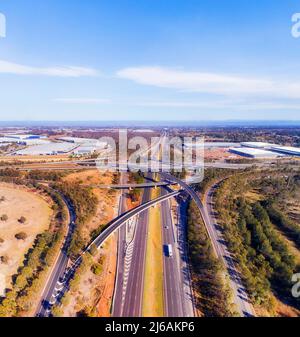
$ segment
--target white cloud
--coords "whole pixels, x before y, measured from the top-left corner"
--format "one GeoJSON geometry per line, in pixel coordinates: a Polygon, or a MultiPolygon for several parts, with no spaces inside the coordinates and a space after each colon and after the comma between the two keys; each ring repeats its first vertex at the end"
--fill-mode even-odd
{"type": "Polygon", "coordinates": [[[108,99],[90,98],[58,98],[53,100],[56,102],[57,102],[69,104],[108,104],[112,102],[108,99]]]}
{"type": "Polygon", "coordinates": [[[0,74],[27,75],[47,76],[60,77],[72,77],[93,76],[97,76],[98,72],[95,69],[91,68],[72,66],[47,67],[34,67],[15,63],[7,62],[9,61],[0,60],[0,74]]]}
{"type": "Polygon", "coordinates": [[[237,96],[241,97],[250,95],[255,96],[271,97],[294,98],[300,98],[300,82],[288,82],[279,80],[259,78],[253,78],[212,73],[184,71],[180,70],[160,67],[135,67],[123,69],[117,72],[117,76],[124,79],[128,79],[140,84],[167,88],[171,88],[185,91],[228,96],[237,96]]]}

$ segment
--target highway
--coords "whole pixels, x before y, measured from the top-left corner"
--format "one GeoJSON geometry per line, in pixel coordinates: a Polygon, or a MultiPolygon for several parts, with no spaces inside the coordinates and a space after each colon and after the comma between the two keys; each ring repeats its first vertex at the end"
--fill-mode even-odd
{"type": "MultiPolygon", "coordinates": [[[[115,286],[113,300],[112,315],[115,317],[121,317],[122,315],[123,290],[124,282],[125,255],[126,243],[126,226],[122,226],[118,231],[118,240],[117,261],[117,265],[115,282],[115,286]]],[[[119,216],[126,212],[126,203],[125,192],[122,191],[119,202],[119,206],[118,215],[119,216]]],[[[120,176],[121,183],[124,183],[125,177],[125,173],[121,173],[121,178],[120,176]]]]}
{"type": "MultiPolygon", "coordinates": [[[[134,243],[131,263],[130,265],[128,281],[125,296],[123,315],[125,317],[141,317],[142,315],[143,296],[144,284],[144,278],[145,266],[146,254],[147,238],[148,226],[149,214],[148,210],[140,214],[137,225],[134,239],[134,243]]],[[[144,190],[142,204],[146,204],[150,199],[150,189],[144,190]]]]}
{"type": "MultiPolygon", "coordinates": [[[[176,235],[172,219],[170,203],[169,200],[161,203],[161,220],[163,237],[164,251],[163,262],[164,268],[163,272],[164,284],[164,315],[167,317],[184,317],[183,289],[182,282],[182,276],[179,268],[180,266],[179,257],[177,246],[177,235],[176,235]],[[166,246],[170,244],[173,249],[173,257],[168,256],[166,250],[166,246]]],[[[161,196],[165,195],[169,192],[165,189],[161,189],[161,196]]]]}
{"type": "Polygon", "coordinates": [[[224,265],[230,277],[230,284],[234,299],[234,303],[240,316],[247,317],[255,316],[255,313],[245,289],[242,284],[239,273],[227,248],[221,231],[215,220],[214,213],[212,208],[213,200],[213,193],[217,185],[216,185],[207,193],[205,208],[198,195],[191,187],[181,180],[166,173],[161,173],[163,178],[172,181],[177,182],[191,197],[195,201],[200,212],[205,225],[215,253],[216,255],[224,265]]]}
{"type": "Polygon", "coordinates": [[[62,281],[69,259],[67,255],[68,248],[72,238],[73,233],[75,228],[75,224],[76,218],[74,210],[71,204],[64,198],[63,199],[68,209],[70,220],[68,232],[63,246],[61,250],[45,287],[42,295],[42,299],[39,304],[36,312],[36,316],[42,317],[49,316],[51,307],[56,301],[56,294],[62,289],[63,285],[62,281]]]}

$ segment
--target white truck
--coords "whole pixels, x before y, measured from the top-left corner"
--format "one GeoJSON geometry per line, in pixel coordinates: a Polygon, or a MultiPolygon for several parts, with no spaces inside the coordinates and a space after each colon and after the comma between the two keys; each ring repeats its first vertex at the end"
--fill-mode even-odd
{"type": "Polygon", "coordinates": [[[173,257],[173,249],[171,244],[168,244],[167,247],[167,253],[168,257],[173,257]]]}

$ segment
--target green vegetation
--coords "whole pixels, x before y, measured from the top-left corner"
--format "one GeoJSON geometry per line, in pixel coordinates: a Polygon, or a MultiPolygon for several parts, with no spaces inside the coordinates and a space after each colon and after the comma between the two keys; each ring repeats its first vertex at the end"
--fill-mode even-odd
{"type": "Polygon", "coordinates": [[[96,275],[100,275],[101,274],[103,270],[103,266],[101,264],[97,263],[95,263],[91,268],[92,272],[96,275]]]}
{"type": "MultiPolygon", "coordinates": [[[[290,294],[292,286],[291,279],[293,274],[297,272],[297,268],[294,257],[290,252],[288,247],[274,228],[274,222],[283,228],[291,230],[292,226],[270,202],[270,200],[258,201],[251,203],[244,197],[247,191],[254,186],[264,192],[263,194],[267,199],[269,192],[275,189],[279,196],[281,188],[286,190],[284,182],[286,180],[281,177],[277,179],[263,179],[260,175],[255,173],[251,175],[251,184],[248,180],[250,175],[245,174],[232,176],[222,183],[216,194],[216,209],[219,215],[219,220],[223,227],[225,240],[228,244],[229,250],[233,253],[242,276],[243,281],[249,293],[251,299],[254,303],[263,307],[273,314],[274,308],[273,294],[288,303],[297,307],[299,304],[290,294]],[[270,183],[272,180],[274,184],[270,183]]],[[[273,202],[276,199],[276,193],[271,193],[273,202]]],[[[296,235],[294,227],[293,235],[296,235]]]]}
{"type": "Polygon", "coordinates": [[[276,224],[279,228],[283,230],[290,239],[294,241],[298,248],[300,249],[300,225],[295,223],[289,219],[287,215],[282,212],[279,208],[279,207],[274,204],[266,204],[266,209],[270,218],[274,224],[276,224]]]}
{"type": "Polygon", "coordinates": [[[27,173],[25,177],[28,179],[39,180],[54,181],[58,181],[67,174],[63,172],[58,172],[50,170],[48,171],[44,171],[34,170],[27,173]]]}
{"type": "Polygon", "coordinates": [[[134,189],[130,190],[128,194],[127,194],[129,198],[130,198],[133,203],[134,201],[134,203],[139,201],[140,199],[140,198],[142,191],[141,189],[134,189]]]}
{"type": "Polygon", "coordinates": [[[86,243],[82,235],[82,229],[85,224],[96,214],[98,199],[93,193],[91,189],[87,187],[81,186],[75,183],[66,183],[61,184],[56,184],[54,188],[58,190],[65,196],[66,196],[73,206],[76,214],[76,222],[77,226],[74,232],[68,253],[72,258],[76,258],[83,248],[86,243]]]}
{"type": "Polygon", "coordinates": [[[134,182],[138,184],[143,184],[145,182],[145,178],[143,177],[142,172],[130,172],[129,178],[130,182],[134,182]]]}
{"type": "Polygon", "coordinates": [[[192,267],[192,280],[194,291],[196,294],[196,307],[204,316],[211,317],[226,317],[234,315],[230,302],[231,300],[231,294],[223,274],[221,264],[214,254],[213,249],[201,217],[199,210],[194,202],[191,202],[188,209],[188,232],[189,254],[192,267]]]}

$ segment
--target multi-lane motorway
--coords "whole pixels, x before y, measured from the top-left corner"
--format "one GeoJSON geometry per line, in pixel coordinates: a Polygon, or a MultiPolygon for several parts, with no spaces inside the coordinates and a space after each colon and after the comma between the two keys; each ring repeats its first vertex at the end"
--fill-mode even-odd
{"type": "MultiPolygon", "coordinates": [[[[147,237],[149,214],[148,210],[139,215],[134,239],[134,243],[132,257],[130,265],[128,282],[127,285],[124,302],[124,309],[122,313],[124,317],[141,317],[142,315],[143,296],[144,286],[144,277],[146,254],[147,241],[147,237]]],[[[147,203],[150,199],[150,191],[148,188],[144,191],[142,203],[147,203]]]]}
{"type": "MultiPolygon", "coordinates": [[[[171,212],[170,199],[161,203],[161,218],[164,248],[163,266],[164,264],[163,276],[164,282],[163,286],[164,292],[164,315],[167,317],[190,317],[194,315],[193,308],[193,302],[191,296],[186,296],[186,292],[191,293],[191,289],[187,289],[186,286],[191,287],[188,271],[183,267],[185,254],[186,255],[185,246],[180,246],[180,239],[181,241],[179,224],[174,224],[171,212]],[[172,258],[167,254],[166,249],[167,245],[171,245],[173,250],[172,258]]],[[[161,189],[161,195],[165,195],[169,193],[166,189],[161,189]]],[[[181,230],[184,231],[185,227],[181,230]]]]}

